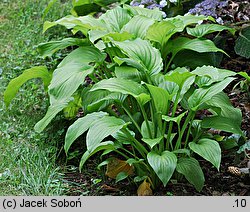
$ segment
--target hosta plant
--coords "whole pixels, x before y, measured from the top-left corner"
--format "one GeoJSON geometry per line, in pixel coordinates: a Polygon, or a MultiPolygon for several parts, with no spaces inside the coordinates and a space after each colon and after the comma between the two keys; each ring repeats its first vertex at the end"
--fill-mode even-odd
{"type": "Polygon", "coordinates": [[[42,78],[48,92],[50,105],[46,114],[35,126],[36,131],[41,132],[59,112],[63,111],[70,118],[76,118],[77,111],[82,108],[84,116],[76,119],[66,132],[64,150],[68,153],[72,145],[81,135],[85,134],[86,150],[80,161],[80,170],[84,168],[84,164],[90,157],[99,152],[106,158],[112,153],[112,158],[103,161],[100,166],[107,165],[107,175],[119,181],[128,177],[133,178],[136,183],[141,182],[137,194],[148,194],[162,184],[166,186],[171,178],[181,179],[181,175],[200,192],[204,184],[204,174],[196,156],[198,155],[211,163],[219,171],[221,159],[221,148],[214,135],[208,132],[211,128],[234,134],[242,135],[241,126],[241,111],[233,107],[223,90],[234,80],[235,72],[215,67],[209,65],[209,58],[182,58],[186,63],[186,67],[176,67],[174,60],[181,51],[189,50],[191,56],[194,52],[199,53],[221,52],[227,54],[221,49],[217,48],[213,42],[205,38],[207,34],[224,30],[234,31],[230,28],[214,24],[198,25],[202,20],[214,20],[203,16],[178,16],[174,18],[163,19],[161,11],[125,5],[108,11],[97,19],[91,16],[68,16],[54,22],[45,22],[44,31],[58,24],[64,26],[81,36],[77,38],[68,38],[41,44],[38,49],[42,56],[46,57],[61,49],[71,46],[76,46],[60,63],[55,70],[48,71],[46,67],[34,67],[27,70],[21,75],[10,82],[5,92],[5,102],[8,106],[21,85],[31,78],[42,78]],[[197,66],[205,60],[207,65],[197,66]],[[206,115],[200,116],[202,110],[206,115]]]}

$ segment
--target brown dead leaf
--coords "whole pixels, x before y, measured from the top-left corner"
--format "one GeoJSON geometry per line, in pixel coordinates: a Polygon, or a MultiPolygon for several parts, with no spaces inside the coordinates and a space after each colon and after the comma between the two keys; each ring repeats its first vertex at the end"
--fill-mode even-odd
{"type": "Polygon", "coordinates": [[[116,179],[116,177],[119,173],[124,172],[128,174],[128,175],[132,175],[134,171],[134,167],[130,165],[125,161],[116,158],[112,158],[112,160],[108,163],[106,172],[105,174],[109,177],[113,179],[116,179]]]}
{"type": "Polygon", "coordinates": [[[153,194],[153,193],[150,187],[151,186],[150,183],[146,182],[146,178],[143,182],[138,188],[137,192],[138,196],[152,196],[153,194]]]}

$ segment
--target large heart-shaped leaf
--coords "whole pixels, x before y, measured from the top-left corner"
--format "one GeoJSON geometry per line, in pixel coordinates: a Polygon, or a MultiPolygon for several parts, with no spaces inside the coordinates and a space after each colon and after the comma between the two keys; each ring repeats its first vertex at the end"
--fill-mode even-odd
{"type": "Polygon", "coordinates": [[[105,116],[109,115],[108,114],[104,112],[97,112],[95,113],[87,114],[87,115],[83,117],[76,120],[68,129],[66,133],[65,140],[64,148],[66,153],[67,153],[70,147],[77,138],[85,132],[97,121],[105,116]]]}
{"type": "Polygon", "coordinates": [[[227,132],[233,133],[235,134],[244,135],[240,127],[240,124],[236,122],[234,122],[234,119],[220,116],[213,116],[211,117],[207,117],[202,120],[201,124],[202,128],[211,128],[224,131],[227,132]]]}
{"type": "MultiPolygon", "coordinates": [[[[186,68],[178,68],[169,73],[165,76],[165,80],[168,81],[172,82],[178,85],[179,91],[178,89],[179,97],[180,98],[176,99],[177,95],[173,98],[173,101],[178,101],[179,103],[182,99],[184,95],[190,88],[193,83],[194,83],[195,77],[192,73],[188,72],[186,68]]],[[[173,85],[172,89],[174,90],[176,89],[176,85],[175,87],[173,83],[173,85]]],[[[168,87],[169,89],[169,86],[168,87]]]]}
{"type": "Polygon", "coordinates": [[[154,48],[150,43],[149,41],[143,40],[139,38],[136,39],[131,41],[118,42],[114,42],[114,43],[124,54],[128,56],[128,58],[118,58],[119,60],[127,63],[127,64],[132,66],[143,72],[143,73],[146,72],[152,75],[159,73],[162,70],[163,66],[161,55],[158,49],[154,48]]]}
{"type": "Polygon", "coordinates": [[[146,9],[148,8],[143,8],[135,6],[133,7],[125,4],[123,7],[123,8],[127,10],[131,13],[132,13],[133,16],[139,15],[154,19],[154,20],[161,21],[163,17],[162,13],[159,9],[155,8],[154,10],[146,9]]]}
{"type": "Polygon", "coordinates": [[[168,122],[172,121],[177,123],[179,127],[182,118],[186,115],[187,111],[184,112],[180,114],[176,117],[172,117],[164,115],[162,117],[163,120],[168,122]]]}
{"type": "Polygon", "coordinates": [[[174,64],[179,67],[188,67],[192,70],[198,67],[205,66],[203,65],[219,67],[223,57],[223,54],[220,52],[210,52],[200,53],[195,51],[189,50],[185,50],[178,52],[174,58],[173,61],[174,64]],[[195,57],[195,61],[194,59],[195,57]]]}
{"type": "Polygon", "coordinates": [[[166,46],[166,50],[165,53],[166,55],[170,53],[174,54],[173,55],[172,57],[173,57],[179,52],[182,50],[186,49],[187,50],[192,50],[200,53],[209,52],[221,52],[225,54],[226,54],[223,50],[216,47],[214,43],[210,40],[206,40],[197,38],[196,39],[192,39],[185,37],[179,37],[175,39],[168,42],[166,46]]]}
{"type": "Polygon", "coordinates": [[[147,122],[145,121],[144,120],[141,126],[141,131],[142,137],[148,139],[150,138],[150,134],[151,132],[151,135],[154,135],[155,134],[155,130],[153,122],[149,121],[148,120],[148,124],[147,126],[147,122]],[[148,130],[148,125],[150,127],[149,128],[148,130]],[[151,130],[150,131],[149,133],[149,129],[151,130]]]}
{"type": "Polygon", "coordinates": [[[176,171],[184,175],[185,177],[189,182],[190,183],[195,186],[196,190],[200,192],[202,189],[203,188],[205,179],[204,176],[203,172],[200,166],[198,161],[194,158],[179,158],[178,161],[176,168],[176,171]]]}
{"type": "Polygon", "coordinates": [[[82,155],[79,166],[79,170],[81,170],[86,161],[93,155],[100,151],[106,150],[110,150],[108,151],[110,152],[116,149],[113,142],[111,141],[107,141],[99,143],[99,145],[95,148],[91,150],[86,150],[86,152],[82,155]]]}
{"type": "Polygon", "coordinates": [[[190,108],[194,111],[198,110],[201,105],[212,98],[215,95],[219,93],[230,83],[235,79],[231,77],[228,77],[222,81],[214,84],[211,86],[207,88],[200,88],[195,90],[188,100],[188,104],[190,108]]]}
{"type": "Polygon", "coordinates": [[[228,30],[230,32],[234,35],[234,34],[236,30],[233,28],[232,28],[225,26],[217,24],[202,24],[197,26],[193,28],[187,28],[187,33],[192,36],[200,38],[205,36],[206,35],[215,32],[220,32],[224,30],[228,30]]]}
{"type": "Polygon", "coordinates": [[[140,72],[135,68],[127,66],[117,66],[119,67],[115,67],[115,74],[117,78],[120,78],[132,80],[138,82],[144,81],[144,77],[142,73],[140,72]]]}
{"type": "Polygon", "coordinates": [[[67,38],[57,41],[52,41],[44,43],[40,43],[38,46],[38,51],[42,57],[49,57],[53,55],[53,54],[59,50],[66,48],[70,46],[81,46],[88,45],[88,43],[87,39],[71,38],[67,38]]]}
{"type": "MultiPolygon", "coordinates": [[[[120,93],[111,93],[106,96],[100,99],[98,99],[87,106],[87,110],[90,112],[99,111],[114,103],[114,102],[118,102],[120,103],[124,101],[126,98],[128,96],[120,93]]],[[[90,92],[93,93],[95,92],[90,92]]]]}
{"type": "Polygon", "coordinates": [[[174,17],[170,18],[166,18],[165,20],[167,21],[171,20],[170,21],[177,19],[183,22],[184,27],[185,27],[192,24],[197,24],[205,20],[215,21],[213,20],[215,19],[210,16],[198,15],[199,16],[188,14],[183,16],[179,15],[178,15],[174,17]]]}
{"type": "Polygon", "coordinates": [[[220,69],[212,66],[204,66],[200,67],[197,67],[194,71],[193,69],[192,73],[202,77],[205,76],[210,78],[209,83],[206,84],[206,86],[207,86],[215,82],[218,82],[223,80],[228,77],[237,75],[236,74],[236,73],[232,71],[224,69],[220,69]]]}
{"type": "Polygon", "coordinates": [[[154,25],[154,20],[150,18],[144,16],[136,15],[138,16],[134,16],[122,29],[122,31],[126,31],[132,34],[136,37],[144,39],[146,35],[148,29],[153,23],[154,25]]]}
{"type": "Polygon", "coordinates": [[[143,141],[150,146],[151,149],[156,145],[160,143],[162,141],[163,137],[163,136],[160,137],[152,139],[148,138],[142,138],[142,142],[143,141]]]}
{"type": "Polygon", "coordinates": [[[156,110],[157,113],[166,114],[168,109],[168,103],[171,99],[171,98],[168,92],[165,90],[159,87],[153,86],[155,85],[146,84],[147,87],[151,95],[151,97],[153,100],[156,110]]]}
{"type": "Polygon", "coordinates": [[[103,116],[102,118],[95,122],[91,125],[87,134],[86,139],[87,148],[90,152],[94,150],[100,143],[104,138],[117,132],[128,124],[129,123],[125,123],[122,119],[110,116],[103,116]]]}
{"type": "MultiPolygon", "coordinates": [[[[178,26],[176,22],[179,20],[174,19],[176,20],[157,22],[149,27],[146,38],[152,41],[154,41],[160,43],[162,47],[166,44],[171,37],[173,35],[178,32],[181,32],[184,28],[178,26]]],[[[182,24],[184,22],[180,21],[178,21],[182,24]]]]}
{"type": "Polygon", "coordinates": [[[232,122],[240,127],[242,120],[242,114],[240,109],[238,108],[234,108],[229,98],[224,92],[220,92],[212,97],[211,99],[206,102],[206,106],[207,104],[210,108],[211,107],[211,105],[213,110],[212,113],[214,114],[213,111],[217,111],[216,112],[216,116],[217,115],[228,118],[230,118],[232,122]],[[215,107],[219,108],[219,112],[214,108],[213,107],[215,107]]]}
{"type": "Polygon", "coordinates": [[[127,12],[126,10],[120,7],[115,7],[114,9],[110,10],[109,10],[104,14],[100,17],[100,21],[101,19],[106,25],[105,27],[108,32],[121,32],[121,30],[123,27],[125,25],[130,21],[131,17],[127,12]]]}
{"type": "Polygon", "coordinates": [[[92,89],[91,88],[92,91],[99,90],[107,90],[111,92],[116,92],[121,93],[127,95],[131,95],[134,97],[143,105],[150,100],[150,96],[148,94],[146,89],[140,84],[136,82],[129,80],[118,78],[109,78],[111,79],[103,80],[94,85],[92,89]]]}
{"type": "Polygon", "coordinates": [[[49,84],[51,81],[51,74],[50,74],[45,66],[38,66],[26,70],[19,76],[11,80],[8,85],[4,93],[4,101],[7,107],[8,107],[10,103],[15,96],[21,86],[29,80],[32,79],[37,78],[41,78],[43,81],[45,89],[47,89],[49,84]]]}
{"type": "Polygon", "coordinates": [[[177,163],[177,158],[175,154],[171,152],[167,151],[165,151],[160,154],[157,153],[153,151],[152,151],[148,153],[147,158],[148,161],[150,165],[153,169],[157,175],[163,183],[164,186],[167,186],[166,185],[172,176],[176,167],[177,163]]]}
{"type": "Polygon", "coordinates": [[[49,108],[50,112],[45,115],[45,117],[36,124],[35,129],[36,131],[41,132],[55,116],[59,112],[59,108],[64,109],[58,104],[64,104],[70,101],[71,97],[74,93],[85,80],[86,76],[94,71],[94,66],[88,64],[91,63],[100,63],[104,61],[106,55],[100,52],[97,48],[88,46],[86,47],[81,47],[75,50],[65,57],[54,72],[53,71],[53,76],[51,82],[49,86],[50,104],[49,108]],[[57,110],[51,110],[52,107],[57,108],[57,110]],[[51,111],[58,112],[52,114],[51,111]]]}
{"type": "Polygon", "coordinates": [[[189,145],[190,149],[205,159],[210,162],[219,170],[221,159],[221,149],[217,141],[211,140],[212,139],[202,138],[204,139],[200,139],[197,143],[193,142],[190,142],[189,145]]]}
{"type": "Polygon", "coordinates": [[[58,66],[56,70],[54,71],[52,80],[50,86],[49,85],[50,102],[53,103],[53,101],[59,99],[69,97],[74,93],[81,83],[83,83],[86,76],[94,71],[94,67],[88,64],[92,62],[97,63],[101,63],[105,60],[106,55],[100,52],[97,48],[88,46],[86,47],[81,47],[75,50],[68,55],[63,60],[58,66]]]}
{"type": "Polygon", "coordinates": [[[86,35],[89,29],[104,29],[105,31],[105,24],[104,22],[97,19],[92,16],[86,16],[76,17],[72,15],[68,15],[58,20],[53,22],[47,21],[45,21],[43,28],[43,32],[47,31],[50,28],[57,25],[61,25],[67,28],[68,29],[74,29],[74,33],[75,33],[80,30],[82,32],[86,35]]]}

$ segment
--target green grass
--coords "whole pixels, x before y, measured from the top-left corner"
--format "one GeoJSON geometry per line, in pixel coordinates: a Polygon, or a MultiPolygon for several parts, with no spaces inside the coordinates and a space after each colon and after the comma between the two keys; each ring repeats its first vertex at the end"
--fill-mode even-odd
{"type": "MultiPolygon", "coordinates": [[[[43,65],[54,66],[53,62],[41,59],[36,50],[35,46],[42,42],[62,37],[67,32],[58,28],[51,30],[45,34],[42,34],[42,27],[44,20],[42,20],[43,11],[50,0],[4,0],[0,2],[0,150],[1,154],[0,161],[0,195],[61,195],[67,193],[67,186],[62,179],[61,168],[56,165],[56,155],[61,141],[64,126],[60,125],[55,129],[51,128],[52,132],[46,131],[40,134],[34,132],[33,128],[36,122],[40,120],[46,112],[47,102],[46,94],[44,93],[42,83],[38,80],[32,80],[22,87],[8,109],[5,106],[3,100],[3,93],[9,81],[20,74],[26,69],[36,65],[43,65]]],[[[64,16],[69,13],[70,5],[70,0],[64,4],[56,3],[45,17],[45,20],[55,20],[64,16]]]]}

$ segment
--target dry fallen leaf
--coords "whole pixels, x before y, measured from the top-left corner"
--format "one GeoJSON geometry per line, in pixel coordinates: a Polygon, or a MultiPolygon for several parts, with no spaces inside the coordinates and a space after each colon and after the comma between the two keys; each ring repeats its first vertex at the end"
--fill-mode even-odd
{"type": "Polygon", "coordinates": [[[143,182],[138,188],[137,192],[138,196],[152,196],[153,194],[153,193],[150,187],[151,186],[150,183],[146,182],[146,178],[143,182]]]}
{"type": "Polygon", "coordinates": [[[134,170],[134,167],[130,165],[125,161],[116,158],[112,158],[112,159],[107,165],[106,175],[111,178],[114,179],[116,179],[116,177],[119,173],[124,172],[129,175],[132,175],[134,170]]]}

